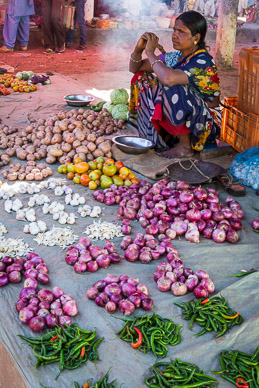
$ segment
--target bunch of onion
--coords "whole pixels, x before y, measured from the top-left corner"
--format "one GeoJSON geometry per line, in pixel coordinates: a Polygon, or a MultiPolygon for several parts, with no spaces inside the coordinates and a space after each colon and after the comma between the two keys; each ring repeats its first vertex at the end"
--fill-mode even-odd
{"type": "Polygon", "coordinates": [[[175,249],[167,254],[167,262],[163,262],[159,263],[153,276],[159,290],[163,292],[171,290],[174,296],[178,296],[185,295],[188,291],[192,291],[196,298],[206,298],[208,294],[214,292],[215,288],[214,284],[210,278],[207,272],[203,270],[198,270],[194,272],[191,268],[185,267],[183,261],[179,259],[178,253],[176,249],[175,249]]]}
{"type": "Polygon", "coordinates": [[[66,263],[74,267],[74,271],[78,273],[87,272],[96,272],[100,268],[106,268],[112,263],[118,263],[122,260],[119,254],[115,252],[114,244],[108,241],[104,246],[104,248],[99,247],[98,245],[92,244],[90,239],[86,237],[82,237],[76,245],[68,247],[65,257],[66,263]]]}
{"type": "Polygon", "coordinates": [[[140,307],[146,311],[150,310],[153,305],[153,300],[149,296],[149,289],[145,284],[139,283],[139,279],[131,278],[126,275],[115,276],[108,273],[105,278],[96,282],[93,286],[87,290],[87,298],[95,301],[98,306],[105,308],[108,313],[114,313],[119,307],[119,311],[125,315],[130,315],[134,312],[136,308],[140,307]]]}
{"type": "Polygon", "coordinates": [[[44,262],[44,260],[35,253],[30,251],[25,258],[18,256],[16,258],[9,256],[5,256],[0,262],[0,287],[6,285],[10,282],[11,283],[17,283],[21,282],[22,278],[22,272],[24,272],[26,279],[23,286],[30,286],[31,283],[38,285],[38,283],[45,284],[49,283],[49,278],[47,274],[48,272],[48,268],[44,262]]]}
{"type": "Polygon", "coordinates": [[[137,233],[134,239],[129,236],[125,236],[122,240],[120,247],[121,249],[125,250],[124,256],[126,260],[132,262],[140,260],[144,265],[154,260],[159,259],[161,255],[170,252],[173,246],[170,240],[164,236],[164,238],[161,234],[162,239],[160,242],[155,239],[154,235],[148,234],[143,235],[142,233],[137,233]]]}
{"type": "Polygon", "coordinates": [[[19,298],[16,304],[16,308],[19,313],[19,319],[24,324],[28,324],[31,330],[37,332],[44,330],[46,328],[53,328],[57,325],[70,325],[72,322],[71,317],[77,315],[78,309],[76,302],[70,295],[64,294],[64,291],[60,288],[55,286],[51,291],[44,288],[38,291],[35,283],[35,287],[31,286],[23,288],[20,293],[19,298]]]}
{"type": "MultiPolygon", "coordinates": [[[[107,195],[109,204],[120,204],[117,213],[120,218],[126,218],[131,220],[138,219],[144,229],[146,229],[146,233],[154,235],[165,234],[168,238],[173,239],[177,236],[184,236],[190,242],[199,242],[200,236],[213,239],[215,242],[220,243],[227,241],[231,243],[236,243],[239,238],[237,231],[241,229],[242,225],[241,221],[244,215],[239,202],[228,196],[224,204],[220,203],[218,194],[214,188],[205,189],[201,187],[192,186],[185,182],[180,181],[176,182],[172,182],[167,179],[164,179],[152,185],[148,180],[124,189],[113,187],[101,194],[105,199],[107,195]]],[[[97,194],[95,199],[99,200],[97,194]]]]}

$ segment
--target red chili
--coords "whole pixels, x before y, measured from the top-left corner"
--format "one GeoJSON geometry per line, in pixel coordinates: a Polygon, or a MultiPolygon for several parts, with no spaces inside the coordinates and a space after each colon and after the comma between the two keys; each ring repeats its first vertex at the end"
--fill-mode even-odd
{"type": "Polygon", "coordinates": [[[85,353],[85,348],[84,346],[81,350],[80,357],[78,358],[80,358],[84,357],[85,353]]]}
{"type": "Polygon", "coordinates": [[[236,381],[236,386],[239,388],[249,388],[249,384],[247,383],[246,382],[243,378],[238,378],[236,381]],[[239,382],[245,383],[243,384],[241,384],[240,386],[239,382]]]}
{"type": "Polygon", "coordinates": [[[131,346],[134,348],[138,348],[142,343],[143,337],[141,332],[138,328],[134,327],[132,328],[138,333],[139,337],[136,343],[131,343],[131,346]]]}
{"type": "Polygon", "coordinates": [[[209,302],[209,298],[206,299],[201,302],[201,304],[205,304],[209,302]]]}
{"type": "Polygon", "coordinates": [[[52,341],[53,341],[59,337],[57,335],[55,336],[54,337],[49,340],[52,341]]]}

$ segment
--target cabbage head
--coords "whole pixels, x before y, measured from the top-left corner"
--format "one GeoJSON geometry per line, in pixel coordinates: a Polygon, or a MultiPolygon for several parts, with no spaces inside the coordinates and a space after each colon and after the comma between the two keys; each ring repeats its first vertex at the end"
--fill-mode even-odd
{"type": "Polygon", "coordinates": [[[112,113],[112,111],[115,106],[115,105],[110,102],[106,102],[103,106],[103,108],[104,108],[110,113],[112,113]]]}
{"type": "Polygon", "coordinates": [[[127,90],[122,88],[118,89],[116,89],[112,92],[111,93],[110,97],[112,104],[116,104],[114,105],[121,104],[127,104],[129,96],[127,90]]]}
{"type": "Polygon", "coordinates": [[[117,106],[116,104],[112,111],[112,115],[113,119],[120,120],[120,119],[127,120],[127,118],[129,110],[128,106],[124,104],[118,104],[117,106]]]}

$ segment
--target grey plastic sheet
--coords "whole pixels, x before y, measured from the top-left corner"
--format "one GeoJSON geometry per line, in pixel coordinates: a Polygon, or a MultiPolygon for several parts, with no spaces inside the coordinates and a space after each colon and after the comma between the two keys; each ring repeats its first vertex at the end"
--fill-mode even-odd
{"type": "MultiPolygon", "coordinates": [[[[17,335],[34,336],[29,328],[20,323],[15,305],[22,287],[22,283],[16,285],[10,284],[0,290],[1,305],[0,314],[0,338],[19,370],[27,387],[35,388],[40,386],[40,382],[49,387],[58,388],[72,388],[74,380],[82,384],[89,378],[98,379],[111,367],[110,376],[125,384],[125,388],[144,387],[144,380],[150,374],[149,367],[156,361],[152,354],[143,354],[134,350],[126,343],[117,338],[115,334],[122,326],[123,322],[118,320],[86,298],[86,290],[98,280],[104,278],[107,273],[116,275],[125,274],[137,278],[149,287],[151,296],[154,300],[154,311],[164,317],[172,318],[176,323],[183,325],[181,343],[175,347],[169,347],[167,361],[176,357],[189,362],[194,362],[207,373],[219,367],[218,358],[220,351],[224,349],[238,349],[252,353],[258,344],[259,310],[258,288],[259,274],[255,273],[243,278],[228,277],[228,275],[238,272],[242,269],[258,268],[259,246],[259,235],[253,232],[250,224],[255,215],[250,203],[256,198],[253,191],[248,190],[247,196],[239,199],[246,216],[243,222],[243,229],[240,233],[240,242],[234,245],[226,243],[220,244],[202,238],[199,244],[188,243],[185,239],[174,240],[174,244],[186,266],[190,267],[194,270],[201,269],[208,271],[216,286],[215,294],[220,292],[227,300],[230,306],[244,317],[244,323],[231,329],[227,334],[217,339],[211,332],[199,337],[193,337],[201,328],[194,324],[192,332],[188,328],[188,322],[181,319],[181,309],[174,305],[174,301],[187,301],[194,296],[190,293],[181,297],[175,297],[169,292],[163,293],[158,290],[153,279],[153,274],[159,261],[154,261],[145,265],[139,262],[131,263],[124,260],[118,264],[113,264],[106,269],[101,269],[94,273],[76,274],[71,266],[66,265],[64,258],[66,252],[58,247],[48,247],[38,246],[31,236],[22,233],[24,222],[16,222],[14,214],[10,215],[4,212],[3,201],[0,201],[1,220],[9,230],[8,237],[23,237],[45,261],[48,266],[51,283],[47,288],[57,285],[77,301],[80,313],[73,319],[84,329],[97,329],[98,337],[105,337],[99,348],[100,359],[95,365],[88,361],[85,365],[74,371],[63,371],[57,381],[54,381],[59,369],[56,364],[34,369],[35,358],[30,347],[23,343],[17,335]]],[[[117,206],[109,207],[102,206],[103,213],[102,220],[116,221],[117,206]]],[[[87,224],[93,223],[91,218],[79,218],[74,228],[77,235],[82,236],[87,224]]],[[[78,185],[72,188],[85,195],[89,204],[94,204],[90,191],[78,185]]],[[[50,228],[53,223],[49,215],[42,215],[37,208],[38,219],[44,219],[50,228]]],[[[143,230],[138,222],[133,222],[133,235],[143,230]]],[[[229,387],[229,383],[219,379],[219,387],[229,387]]],[[[133,316],[146,313],[142,310],[137,308],[133,316]]],[[[46,194],[54,201],[53,192],[48,190],[46,194]]],[[[221,202],[227,195],[222,191],[220,196],[221,202]]],[[[117,238],[114,242],[117,248],[121,238],[117,238]]],[[[121,313],[115,312],[114,317],[123,317],[121,313]]],[[[18,196],[26,203],[26,196],[18,196]]],[[[97,242],[102,247],[105,242],[97,242]]],[[[69,206],[68,211],[75,210],[69,206]]],[[[58,200],[63,201],[62,197],[58,200]]]]}
{"type": "MultiPolygon", "coordinates": [[[[208,333],[200,337],[193,337],[201,329],[194,324],[192,332],[188,328],[188,322],[181,319],[181,309],[175,306],[173,302],[186,301],[193,297],[192,293],[176,298],[169,292],[163,293],[158,290],[153,279],[153,274],[159,261],[154,261],[145,265],[139,262],[131,263],[124,260],[119,264],[113,264],[106,269],[101,269],[94,273],[77,274],[64,262],[65,251],[58,247],[48,247],[38,246],[32,236],[23,234],[24,221],[17,222],[14,214],[9,214],[4,211],[4,201],[0,199],[0,222],[3,222],[9,231],[7,237],[22,238],[44,259],[49,268],[50,284],[47,288],[57,285],[78,302],[79,314],[73,319],[84,329],[93,330],[97,328],[98,337],[105,337],[99,348],[100,361],[95,364],[88,362],[75,371],[63,371],[56,381],[58,370],[57,363],[34,370],[36,360],[30,347],[23,343],[17,335],[34,336],[29,328],[20,322],[15,307],[23,283],[9,285],[0,289],[0,339],[17,367],[27,388],[39,388],[41,383],[51,388],[72,388],[74,380],[82,384],[90,377],[95,381],[101,377],[111,368],[110,375],[111,380],[117,378],[118,384],[124,383],[124,388],[145,388],[144,380],[151,374],[149,367],[157,361],[151,353],[145,355],[132,349],[128,344],[115,337],[115,333],[122,327],[123,322],[115,318],[86,298],[86,290],[98,280],[104,278],[107,273],[118,275],[125,274],[137,278],[143,283],[147,284],[154,302],[154,312],[164,317],[171,318],[178,324],[183,324],[181,343],[175,347],[168,347],[167,361],[176,357],[186,361],[195,363],[207,373],[211,374],[210,370],[219,368],[218,356],[222,349],[237,349],[252,353],[259,343],[258,333],[259,321],[259,301],[258,292],[259,274],[255,273],[243,278],[227,277],[244,269],[259,268],[259,235],[252,231],[251,220],[258,217],[258,212],[252,209],[252,204],[259,207],[259,201],[254,191],[248,188],[246,197],[238,198],[245,215],[239,243],[233,245],[228,243],[219,244],[203,238],[199,244],[188,243],[184,238],[174,240],[174,244],[186,266],[194,270],[201,269],[208,271],[216,287],[215,293],[220,293],[225,297],[230,306],[244,317],[243,325],[233,327],[227,334],[217,339],[213,333],[208,333]]],[[[52,85],[40,88],[36,94],[9,96],[0,99],[0,114],[3,122],[21,127],[28,124],[28,113],[42,118],[65,107],[62,101],[63,94],[75,93],[75,84],[79,93],[84,91],[84,86],[64,76],[56,75],[52,79],[52,85]]],[[[79,217],[73,229],[79,237],[83,236],[86,225],[92,223],[93,219],[79,217]]],[[[102,205],[102,220],[116,221],[117,206],[110,207],[102,205]]],[[[84,195],[90,205],[97,204],[92,198],[92,192],[82,186],[72,184],[73,190],[84,195]]],[[[49,215],[42,215],[40,208],[36,208],[37,219],[45,220],[50,229],[55,223],[49,215]]],[[[132,235],[144,231],[138,222],[132,222],[132,235]]],[[[231,384],[219,378],[218,388],[229,388],[231,384]]],[[[211,185],[219,190],[221,203],[228,194],[220,187],[211,185]]],[[[132,317],[146,313],[142,309],[137,309],[132,317]]],[[[41,191],[54,200],[53,191],[41,191]]],[[[26,203],[29,195],[16,196],[26,203]]],[[[121,238],[113,240],[120,253],[119,246],[121,238]]],[[[114,317],[123,317],[121,313],[115,312],[114,317]]],[[[71,212],[76,209],[68,205],[67,210],[71,212]]],[[[64,202],[64,197],[58,197],[59,202],[64,202]]],[[[102,247],[104,242],[97,242],[102,247]]],[[[7,368],[3,362],[2,368],[7,368]]]]}

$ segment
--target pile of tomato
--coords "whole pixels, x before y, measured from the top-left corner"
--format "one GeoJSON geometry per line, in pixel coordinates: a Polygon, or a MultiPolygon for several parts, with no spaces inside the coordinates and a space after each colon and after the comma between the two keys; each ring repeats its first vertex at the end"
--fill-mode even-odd
{"type": "Polygon", "coordinates": [[[9,73],[5,73],[5,74],[0,75],[0,90],[3,88],[9,91],[5,94],[4,93],[0,93],[5,95],[10,94],[10,92],[7,88],[12,88],[14,92],[32,92],[37,90],[37,86],[33,84],[30,85],[27,81],[22,80],[18,78],[15,78],[14,74],[9,73]]]}
{"type": "Polygon", "coordinates": [[[100,187],[104,189],[109,187],[113,184],[120,186],[130,186],[139,182],[134,173],[128,168],[124,166],[123,162],[119,161],[115,161],[110,158],[106,160],[102,157],[100,157],[92,161],[85,162],[80,158],[75,158],[72,163],[63,164],[58,167],[58,172],[61,174],[66,174],[67,178],[74,181],[74,183],[89,187],[90,189],[94,190],[100,187]]]}
{"type": "Polygon", "coordinates": [[[1,85],[0,86],[0,95],[4,95],[5,96],[10,94],[11,93],[10,90],[5,87],[1,85]]]}

